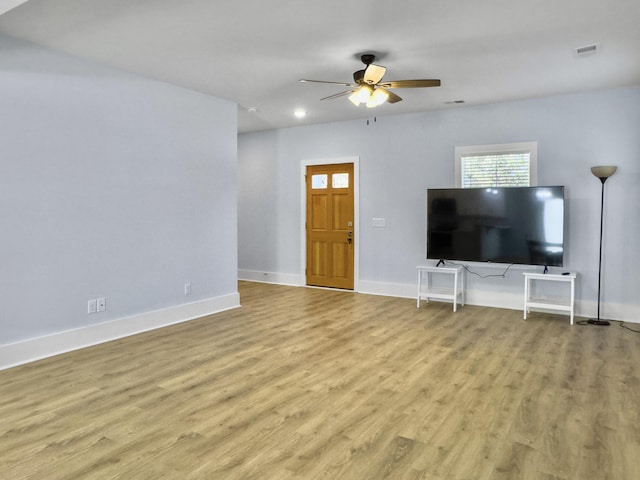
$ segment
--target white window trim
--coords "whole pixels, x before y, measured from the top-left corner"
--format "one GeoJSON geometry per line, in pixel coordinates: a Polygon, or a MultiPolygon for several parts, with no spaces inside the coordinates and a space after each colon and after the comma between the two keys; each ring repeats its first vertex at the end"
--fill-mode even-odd
{"type": "Polygon", "coordinates": [[[501,144],[467,146],[455,147],[455,183],[457,188],[462,188],[462,157],[477,155],[489,155],[493,154],[497,155],[504,154],[528,152],[530,156],[529,161],[529,169],[530,186],[537,186],[537,142],[525,142],[501,144]]]}

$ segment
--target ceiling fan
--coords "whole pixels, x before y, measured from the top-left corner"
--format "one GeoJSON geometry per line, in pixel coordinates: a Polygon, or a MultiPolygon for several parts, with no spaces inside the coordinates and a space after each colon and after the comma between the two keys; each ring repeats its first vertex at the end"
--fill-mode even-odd
{"type": "Polygon", "coordinates": [[[352,89],[322,98],[321,100],[326,100],[349,95],[349,99],[354,105],[358,106],[363,103],[370,108],[378,106],[386,102],[393,104],[402,100],[402,98],[387,89],[400,88],[410,88],[437,87],[441,85],[440,79],[423,79],[388,81],[382,83],[382,79],[386,71],[385,67],[373,64],[375,57],[373,54],[362,54],[361,61],[365,64],[365,68],[354,72],[353,76],[354,82],[350,83],[318,80],[301,79],[300,82],[324,83],[341,85],[346,86],[352,89]]]}

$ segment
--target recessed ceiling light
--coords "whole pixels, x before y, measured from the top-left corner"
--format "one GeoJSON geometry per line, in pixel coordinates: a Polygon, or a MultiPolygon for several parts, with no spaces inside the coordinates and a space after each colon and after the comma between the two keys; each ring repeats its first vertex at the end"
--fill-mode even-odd
{"type": "Polygon", "coordinates": [[[294,115],[296,118],[301,119],[306,117],[306,111],[302,109],[298,109],[294,111],[294,115]]]}

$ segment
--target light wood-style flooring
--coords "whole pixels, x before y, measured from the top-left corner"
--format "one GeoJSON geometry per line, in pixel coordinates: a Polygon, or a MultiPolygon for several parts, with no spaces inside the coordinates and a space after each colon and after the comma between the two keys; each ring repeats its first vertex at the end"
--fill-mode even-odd
{"type": "Polygon", "coordinates": [[[433,302],[417,310],[413,300],[313,289],[240,282],[241,308],[0,372],[0,478],[9,480],[102,479],[253,479],[408,480],[517,479],[636,480],[640,478],[640,335],[618,327],[570,326],[567,317],[535,313],[525,322],[520,311],[464,306],[454,314],[450,304],[433,302]]]}

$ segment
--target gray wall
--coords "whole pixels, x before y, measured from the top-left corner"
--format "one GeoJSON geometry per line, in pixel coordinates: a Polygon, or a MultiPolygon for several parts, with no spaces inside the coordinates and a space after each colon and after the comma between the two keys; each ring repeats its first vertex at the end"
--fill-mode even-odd
{"type": "MultiPolygon", "coordinates": [[[[640,237],[640,190],[640,88],[635,87],[473,107],[457,107],[445,110],[398,116],[385,116],[394,106],[382,106],[376,122],[354,121],[239,135],[239,271],[259,271],[300,276],[300,245],[300,165],[303,160],[350,156],[360,156],[360,278],[363,292],[380,283],[379,293],[398,291],[413,292],[416,265],[425,263],[425,193],[427,188],[454,187],[454,150],[456,146],[528,141],[538,141],[538,184],[543,185],[566,185],[566,239],[565,268],[554,271],[574,270],[579,273],[577,296],[580,314],[594,314],[597,283],[600,183],[590,172],[590,166],[613,164],[619,167],[618,173],[607,182],[605,250],[603,276],[603,316],[640,321],[640,301],[635,277],[640,269],[640,255],[636,246],[640,237]],[[371,228],[372,217],[386,217],[387,228],[371,228]]],[[[472,302],[520,308],[523,283],[522,270],[514,269],[503,278],[468,277],[472,302]]],[[[501,269],[473,266],[474,270],[484,274],[501,273],[501,269]]]]}
{"type": "Polygon", "coordinates": [[[237,292],[237,106],[228,102],[98,66],[5,37],[0,37],[0,248],[0,345],[237,292]],[[107,298],[107,312],[87,316],[87,300],[100,297],[107,298]],[[192,296],[184,296],[184,282],[192,282],[192,296]]]}

